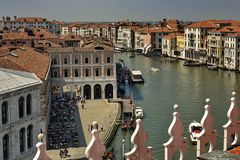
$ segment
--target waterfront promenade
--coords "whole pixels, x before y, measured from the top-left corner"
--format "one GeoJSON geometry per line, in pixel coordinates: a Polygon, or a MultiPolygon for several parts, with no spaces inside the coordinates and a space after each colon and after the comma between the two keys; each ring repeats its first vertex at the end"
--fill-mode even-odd
{"type": "Polygon", "coordinates": [[[81,102],[78,102],[78,111],[80,112],[76,112],[74,116],[77,127],[79,138],[80,143],[80,147],[78,148],[68,148],[68,154],[72,156],[70,157],[64,158],[60,158],[59,154],[60,150],[48,150],[47,153],[53,160],[70,159],[77,159],[81,157],[84,157],[84,153],[88,143],[90,142],[91,138],[91,134],[89,131],[89,126],[93,121],[97,121],[99,125],[99,129],[101,130],[101,126],[103,127],[103,131],[100,131],[100,139],[103,139],[104,137],[108,132],[118,113],[118,109],[119,105],[118,103],[110,103],[109,104],[107,100],[86,100],[84,105],[84,109],[83,110],[81,102]]]}

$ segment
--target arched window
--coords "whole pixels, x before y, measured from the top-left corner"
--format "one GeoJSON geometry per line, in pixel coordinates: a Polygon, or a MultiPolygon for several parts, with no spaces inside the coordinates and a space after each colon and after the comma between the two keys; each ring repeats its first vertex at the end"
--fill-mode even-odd
{"type": "Polygon", "coordinates": [[[7,135],[5,135],[2,140],[2,143],[3,147],[2,145],[3,153],[3,160],[9,160],[9,136],[7,135]]]}
{"type": "Polygon", "coordinates": [[[19,131],[19,136],[20,148],[20,152],[24,152],[25,148],[25,128],[21,128],[20,133],[19,131]]]}
{"type": "Polygon", "coordinates": [[[8,120],[8,104],[5,100],[2,104],[1,112],[2,114],[2,124],[6,124],[8,120]]]}
{"type": "Polygon", "coordinates": [[[74,72],[75,77],[79,77],[79,74],[78,69],[75,69],[74,72]]]}
{"type": "Polygon", "coordinates": [[[89,75],[89,69],[87,67],[85,70],[85,76],[88,77],[89,75]]]}
{"type": "Polygon", "coordinates": [[[32,148],[33,144],[33,126],[31,125],[29,125],[27,129],[27,143],[28,149],[31,148],[32,148]]]}
{"type": "Polygon", "coordinates": [[[20,97],[19,100],[18,106],[19,110],[19,118],[22,118],[24,115],[24,97],[20,97]]]}
{"type": "Polygon", "coordinates": [[[28,94],[27,97],[26,107],[27,115],[30,115],[32,111],[32,98],[31,94],[28,94]]]}

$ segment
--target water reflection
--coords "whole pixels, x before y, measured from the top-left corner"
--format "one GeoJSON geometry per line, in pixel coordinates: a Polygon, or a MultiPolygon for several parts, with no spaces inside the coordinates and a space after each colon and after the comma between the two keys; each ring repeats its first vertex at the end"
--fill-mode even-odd
{"type": "MultiPolygon", "coordinates": [[[[218,148],[222,150],[223,132],[222,126],[227,122],[227,116],[226,116],[230,103],[231,92],[236,91],[239,96],[240,91],[239,74],[234,72],[229,75],[228,71],[211,71],[204,67],[183,67],[183,61],[179,61],[175,63],[169,63],[165,58],[150,58],[142,56],[137,56],[134,58],[129,58],[129,54],[121,53],[115,56],[124,60],[128,67],[132,70],[140,70],[143,74],[146,84],[130,86],[127,91],[130,96],[132,91],[137,104],[142,107],[146,116],[143,121],[143,125],[149,136],[147,144],[152,146],[154,151],[154,159],[163,159],[164,153],[162,144],[166,142],[169,138],[167,131],[172,119],[173,105],[177,103],[180,107],[180,116],[184,124],[186,134],[185,135],[188,139],[188,135],[187,131],[189,123],[193,120],[200,121],[204,112],[205,99],[209,97],[211,100],[212,109],[215,120],[214,128],[218,131],[218,148]],[[159,68],[159,72],[155,72],[151,71],[151,67],[159,68]]],[[[126,153],[131,147],[130,138],[131,133],[126,133],[123,136],[120,130],[112,145],[121,151],[121,141],[124,136],[126,140],[125,144],[128,144],[125,149],[126,153]]],[[[188,155],[189,159],[192,159],[196,153],[196,147],[189,144],[189,150],[188,155]]]]}

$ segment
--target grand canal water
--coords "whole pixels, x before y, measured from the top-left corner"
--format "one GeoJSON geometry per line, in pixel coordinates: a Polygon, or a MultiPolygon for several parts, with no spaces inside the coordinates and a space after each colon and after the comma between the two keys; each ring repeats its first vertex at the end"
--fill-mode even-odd
{"type": "MultiPolygon", "coordinates": [[[[164,159],[164,152],[163,143],[167,142],[169,138],[168,132],[168,128],[172,120],[172,113],[174,112],[173,105],[178,103],[180,108],[179,107],[180,116],[184,124],[185,130],[185,136],[189,139],[187,132],[189,123],[193,120],[200,121],[204,112],[205,98],[211,98],[212,111],[215,119],[214,127],[217,131],[218,136],[217,139],[218,141],[217,148],[222,150],[223,140],[223,130],[222,126],[227,122],[227,113],[230,103],[231,92],[236,91],[240,100],[240,74],[232,72],[229,76],[229,71],[211,71],[204,67],[183,67],[183,61],[179,61],[175,63],[169,63],[166,58],[152,58],[141,56],[137,56],[134,58],[129,58],[130,53],[120,53],[116,55],[116,59],[122,58],[126,65],[132,70],[141,70],[145,80],[145,84],[139,84],[127,87],[128,94],[132,91],[136,104],[143,108],[146,117],[143,120],[143,125],[148,134],[148,139],[145,145],[149,145],[153,147],[153,159],[160,160],[164,159]],[[159,68],[159,72],[154,72],[149,69],[153,67],[159,68]]],[[[115,149],[116,159],[120,160],[122,153],[122,139],[125,139],[124,148],[127,153],[133,145],[129,142],[131,133],[129,130],[127,133],[123,132],[119,129],[112,145],[115,149]]],[[[196,154],[196,146],[192,146],[189,142],[188,147],[188,159],[194,159],[194,155],[196,154]]]]}

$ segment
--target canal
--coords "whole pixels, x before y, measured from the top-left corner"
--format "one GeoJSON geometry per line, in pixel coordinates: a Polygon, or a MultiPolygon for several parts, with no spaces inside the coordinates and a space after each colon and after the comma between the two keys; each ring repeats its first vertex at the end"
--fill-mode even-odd
{"type": "MultiPolygon", "coordinates": [[[[217,149],[223,149],[223,130],[222,126],[227,122],[227,113],[230,103],[231,91],[237,91],[237,96],[240,100],[240,85],[239,81],[240,77],[239,73],[230,72],[221,70],[215,71],[211,71],[204,67],[187,67],[183,66],[183,61],[179,61],[174,63],[170,63],[168,58],[158,58],[139,56],[141,55],[129,59],[130,53],[118,53],[116,56],[116,60],[123,59],[126,65],[132,70],[141,70],[145,79],[145,83],[125,87],[129,95],[133,94],[136,104],[143,108],[145,116],[143,120],[143,125],[148,134],[147,146],[149,145],[153,147],[153,156],[155,160],[160,160],[164,159],[164,150],[163,143],[167,142],[169,138],[168,132],[168,128],[172,120],[173,106],[175,104],[179,104],[179,108],[180,116],[184,124],[185,132],[184,136],[189,139],[188,130],[188,126],[193,120],[200,121],[204,112],[205,99],[210,97],[215,122],[214,127],[217,131],[217,142],[218,140],[217,149]],[[151,67],[159,68],[159,72],[151,71],[151,67]]],[[[128,152],[133,146],[130,142],[131,131],[125,132],[119,129],[111,145],[115,150],[116,159],[121,160],[122,150],[122,139],[125,139],[124,147],[125,152],[128,152]]],[[[188,147],[188,158],[193,160],[196,153],[196,146],[192,146],[189,142],[188,147]]]]}

